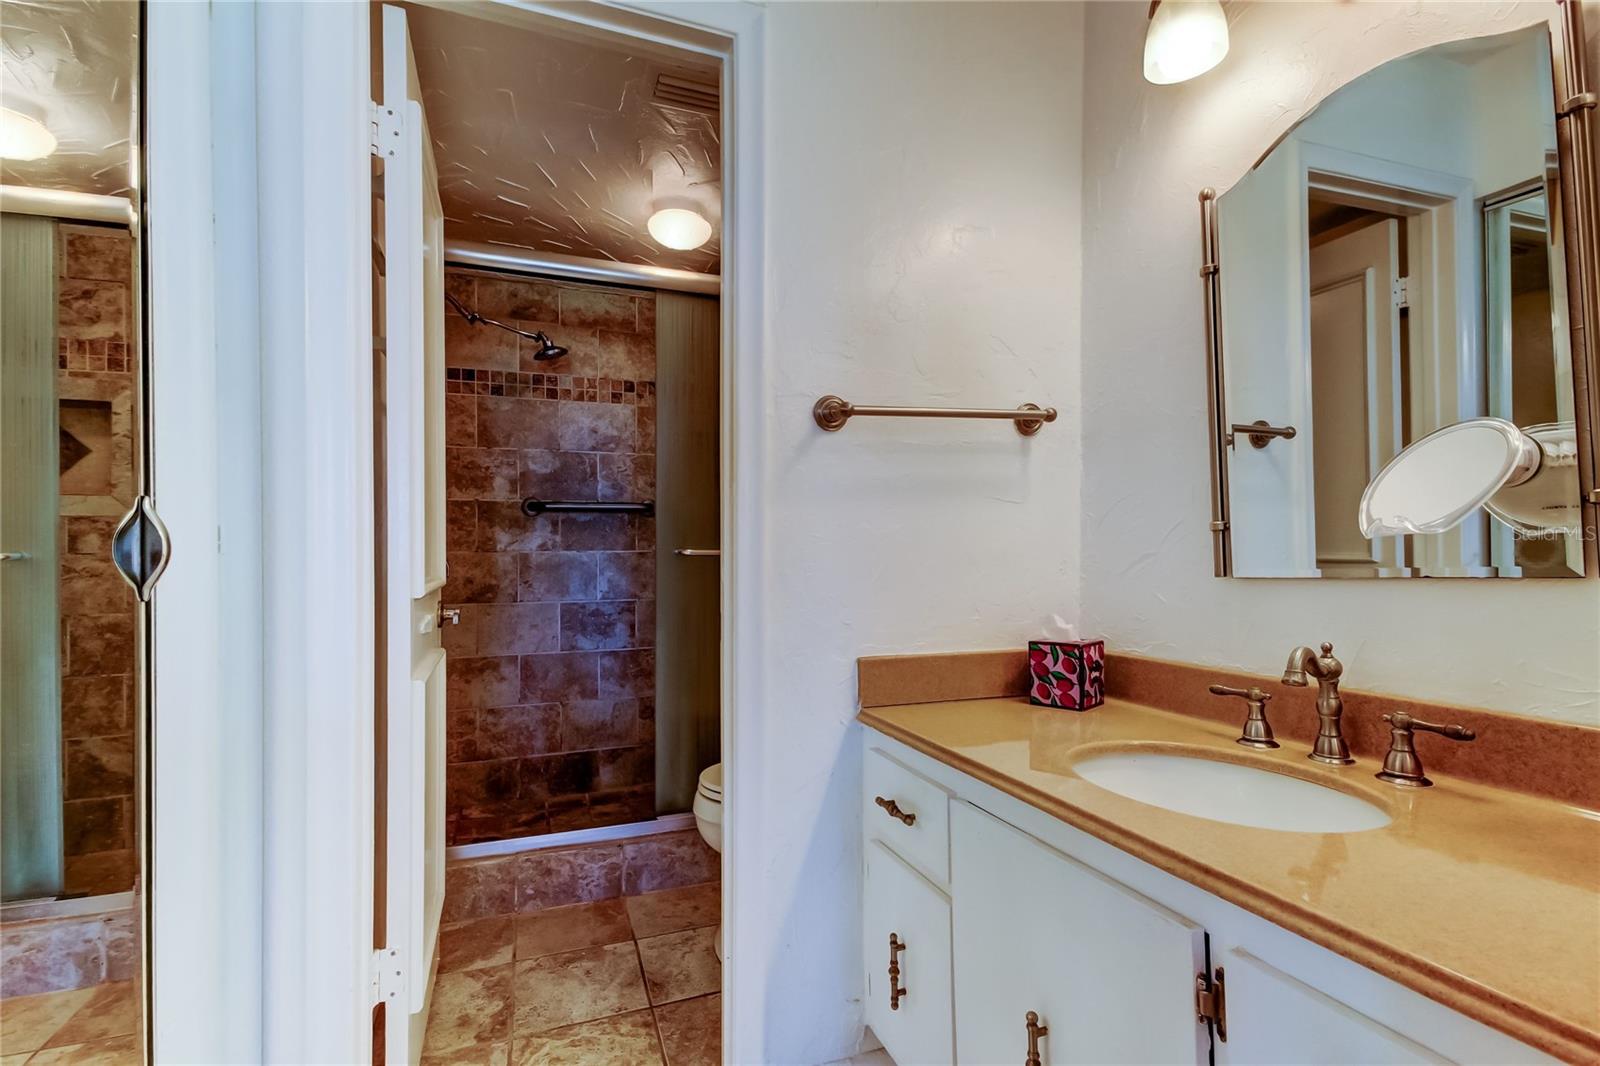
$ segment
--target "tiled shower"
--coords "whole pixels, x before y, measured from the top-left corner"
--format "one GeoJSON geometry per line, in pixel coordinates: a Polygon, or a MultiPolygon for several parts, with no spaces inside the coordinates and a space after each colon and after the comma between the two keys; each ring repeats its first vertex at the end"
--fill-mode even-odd
{"type": "Polygon", "coordinates": [[[529,332],[544,331],[570,353],[551,363],[532,360],[539,346],[504,330],[447,315],[446,386],[448,580],[443,602],[460,610],[460,623],[444,631],[449,655],[446,840],[453,845],[650,820],[655,814],[655,519],[631,514],[524,515],[523,498],[571,501],[653,501],[655,496],[656,384],[655,293],[451,269],[446,290],[463,305],[529,332]]]}

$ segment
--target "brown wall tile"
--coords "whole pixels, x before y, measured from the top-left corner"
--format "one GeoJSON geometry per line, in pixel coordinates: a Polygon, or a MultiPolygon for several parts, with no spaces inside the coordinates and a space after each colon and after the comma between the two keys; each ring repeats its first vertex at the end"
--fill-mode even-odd
{"type": "Polygon", "coordinates": [[[549,551],[520,554],[518,598],[523,601],[585,601],[595,599],[598,585],[596,557],[593,553],[549,551]]]}
{"type": "Polygon", "coordinates": [[[554,449],[557,445],[557,414],[559,406],[555,401],[497,396],[478,396],[477,434],[479,447],[520,449],[554,449]]]}
{"type": "Polygon", "coordinates": [[[567,514],[560,517],[560,544],[563,551],[631,550],[635,548],[637,540],[638,519],[625,515],[595,514],[567,514]]]}
{"type": "Polygon", "coordinates": [[[629,452],[634,450],[636,437],[635,408],[625,405],[606,403],[574,403],[561,403],[558,419],[558,444],[565,451],[590,452],[629,452]]]}
{"type": "Polygon", "coordinates": [[[548,282],[527,279],[493,278],[479,276],[476,285],[476,311],[488,317],[536,322],[557,322],[559,313],[559,287],[548,282]]]}
{"type": "Polygon", "coordinates": [[[445,398],[445,444],[451,447],[474,447],[478,445],[477,428],[477,397],[463,394],[448,394],[445,398]]]}
{"type": "Polygon", "coordinates": [[[631,745],[636,741],[637,707],[628,699],[600,699],[596,700],[572,700],[565,703],[562,728],[563,741],[570,749],[594,749],[631,745]]]}
{"type": "Polygon", "coordinates": [[[561,739],[562,711],[561,704],[539,704],[487,709],[478,713],[476,750],[480,758],[516,758],[562,751],[561,739]]]}
{"type": "Polygon", "coordinates": [[[558,650],[560,646],[560,605],[552,603],[494,603],[481,605],[477,610],[477,642],[480,655],[534,655],[558,650]]]}
{"type": "Polygon", "coordinates": [[[113,735],[127,732],[131,729],[129,679],[125,674],[81,678],[64,678],[62,684],[62,701],[63,737],[70,738],[113,735]]]}
{"type": "Polygon", "coordinates": [[[448,498],[458,500],[489,500],[512,501],[518,499],[519,453],[513,450],[476,448],[446,448],[446,481],[448,498]]]}
{"type": "Polygon", "coordinates": [[[447,583],[442,594],[444,602],[452,604],[501,602],[515,600],[518,581],[518,555],[504,552],[452,552],[447,555],[447,583]]]}
{"type": "Polygon", "coordinates": [[[519,366],[517,338],[514,334],[489,326],[468,323],[452,310],[445,318],[445,339],[447,358],[450,365],[478,369],[518,370],[519,366]]]}
{"type": "Polygon", "coordinates": [[[519,496],[552,500],[597,500],[597,456],[585,453],[542,450],[530,450],[522,452],[519,470],[519,496]]]}
{"type": "Polygon", "coordinates": [[[78,677],[113,674],[132,674],[134,665],[134,619],[129,613],[116,615],[73,617],[67,618],[66,676],[78,677]]]}
{"type": "Polygon", "coordinates": [[[548,515],[530,517],[522,512],[520,501],[481,500],[476,505],[477,526],[476,551],[523,552],[555,550],[559,544],[559,517],[548,515]]]}
{"type": "Polygon", "coordinates": [[[133,780],[133,738],[129,735],[114,737],[82,738],[65,741],[66,776],[66,797],[72,799],[131,795],[133,780]]]}
{"type": "Polygon", "coordinates": [[[599,658],[599,694],[600,698],[640,697],[653,696],[655,681],[655,652],[651,649],[634,649],[636,650],[601,652],[599,658]]]}
{"type": "Polygon", "coordinates": [[[631,895],[716,881],[720,879],[720,858],[694,830],[642,838],[623,844],[623,893],[631,895]]]}
{"type": "Polygon", "coordinates": [[[513,705],[525,702],[521,698],[521,685],[518,656],[508,656],[453,659],[447,664],[447,706],[477,709],[513,705]]]}
{"type": "Polygon", "coordinates": [[[587,603],[565,603],[560,606],[561,650],[595,650],[628,648],[634,646],[635,618],[635,603],[630,600],[612,600],[587,603]]]}
{"type": "Polygon", "coordinates": [[[610,330],[633,332],[637,326],[637,314],[633,298],[623,293],[595,289],[563,287],[560,293],[560,322],[562,326],[589,327],[610,330]]]}
{"type": "Polygon", "coordinates": [[[598,698],[598,672],[599,652],[564,652],[564,653],[523,656],[521,664],[523,702],[565,702],[598,698]]]}
{"type": "Polygon", "coordinates": [[[598,598],[607,600],[648,598],[655,596],[655,552],[601,552],[596,554],[598,579],[598,598]]]}

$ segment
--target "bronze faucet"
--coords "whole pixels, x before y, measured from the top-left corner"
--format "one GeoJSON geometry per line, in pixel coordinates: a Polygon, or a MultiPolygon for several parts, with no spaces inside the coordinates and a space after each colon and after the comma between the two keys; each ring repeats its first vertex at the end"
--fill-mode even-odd
{"type": "Polygon", "coordinates": [[[1279,744],[1275,741],[1271,727],[1266,717],[1265,705],[1272,697],[1255,685],[1245,690],[1218,684],[1211,684],[1208,691],[1215,695],[1238,697],[1246,701],[1248,708],[1247,718],[1240,737],[1235,742],[1245,746],[1263,749],[1279,748],[1279,744]]]}
{"type": "Polygon", "coordinates": [[[1332,642],[1323,642],[1320,657],[1307,646],[1296,647],[1290,654],[1282,679],[1284,684],[1296,687],[1306,687],[1308,673],[1318,681],[1317,711],[1319,722],[1318,733],[1309,759],[1334,765],[1347,765],[1355,762],[1342,735],[1341,721],[1343,708],[1339,690],[1339,679],[1343,672],[1343,664],[1334,656],[1332,642]]]}
{"type": "Polygon", "coordinates": [[[1420,720],[1405,712],[1383,715],[1383,720],[1390,722],[1392,731],[1391,747],[1384,760],[1383,768],[1375,777],[1403,787],[1427,787],[1433,783],[1423,774],[1423,766],[1414,746],[1413,730],[1422,730],[1435,733],[1459,741],[1470,741],[1476,738],[1475,731],[1458,725],[1438,725],[1420,720]]]}

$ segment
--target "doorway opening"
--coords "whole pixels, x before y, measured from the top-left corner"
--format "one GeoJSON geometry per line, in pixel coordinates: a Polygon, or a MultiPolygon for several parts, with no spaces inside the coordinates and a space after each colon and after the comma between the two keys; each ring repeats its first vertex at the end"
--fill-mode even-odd
{"type": "Polygon", "coordinates": [[[378,611],[378,903],[373,944],[401,976],[374,1016],[378,1062],[536,1044],[615,1043],[618,1059],[717,1057],[720,1022],[721,359],[722,69],[714,57],[509,9],[373,4],[374,228],[378,611]]]}

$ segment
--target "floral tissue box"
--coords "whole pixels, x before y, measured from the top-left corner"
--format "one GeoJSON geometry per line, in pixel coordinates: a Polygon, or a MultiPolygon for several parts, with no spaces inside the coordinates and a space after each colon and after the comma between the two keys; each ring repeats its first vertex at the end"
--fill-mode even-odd
{"type": "Polygon", "coordinates": [[[1029,641],[1030,701],[1036,705],[1083,711],[1099,706],[1104,702],[1104,640],[1029,641]]]}

